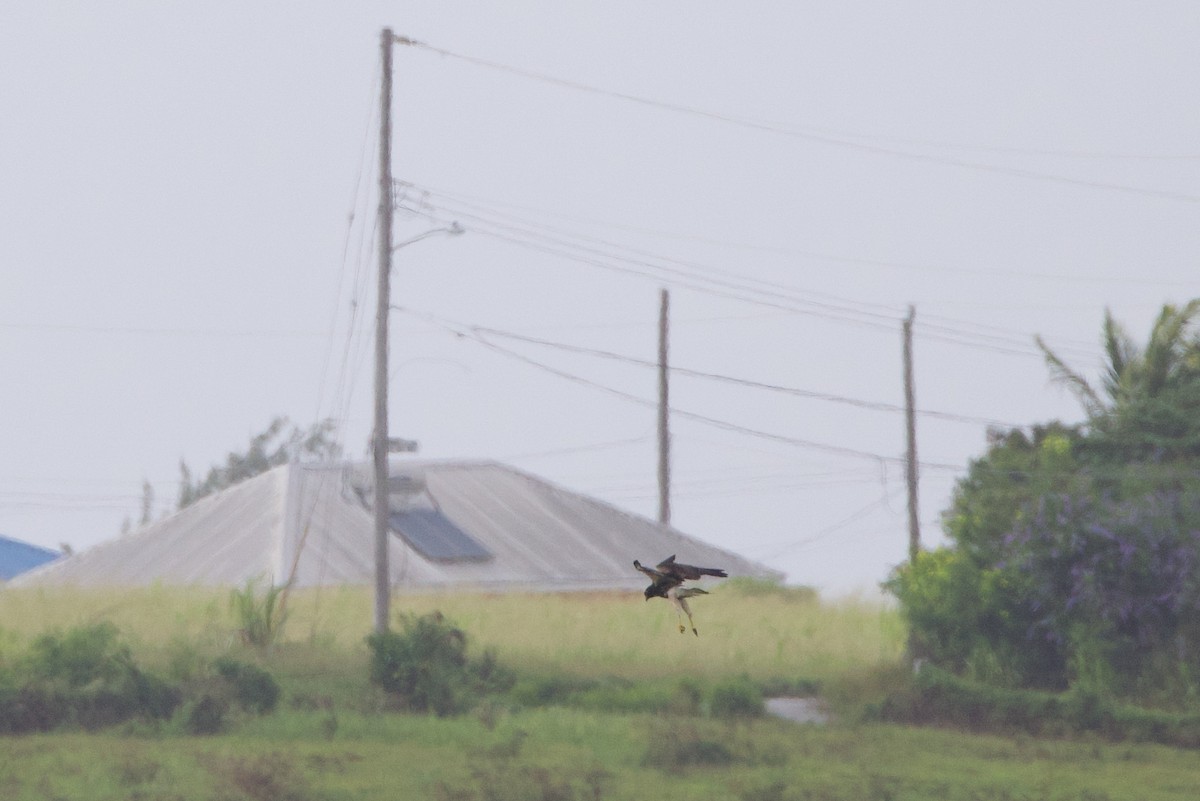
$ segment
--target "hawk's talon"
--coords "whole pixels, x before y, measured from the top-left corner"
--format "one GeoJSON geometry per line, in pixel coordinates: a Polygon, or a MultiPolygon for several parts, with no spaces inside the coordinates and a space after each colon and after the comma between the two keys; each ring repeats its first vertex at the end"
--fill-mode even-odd
{"type": "Polygon", "coordinates": [[[683,624],[679,624],[679,632],[682,634],[686,632],[686,628],[683,624]]]}
{"type": "Polygon", "coordinates": [[[694,634],[694,635],[698,637],[698,632],[694,627],[692,630],[694,634]]]}

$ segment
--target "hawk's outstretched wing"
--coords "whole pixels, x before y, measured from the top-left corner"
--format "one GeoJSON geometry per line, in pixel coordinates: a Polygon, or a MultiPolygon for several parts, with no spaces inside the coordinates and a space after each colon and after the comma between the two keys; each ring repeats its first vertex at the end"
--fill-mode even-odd
{"type": "Polygon", "coordinates": [[[638,560],[634,560],[634,567],[649,577],[652,583],[645,591],[646,598],[655,597],[666,597],[667,591],[682,584],[683,580],[673,575],[654,569],[645,567],[638,560]]]}
{"type": "Polygon", "coordinates": [[[698,567],[675,562],[675,555],[672,555],[653,568],[646,567],[637,560],[633,562],[635,568],[649,577],[652,582],[645,590],[644,594],[647,600],[652,597],[667,597],[668,591],[678,587],[688,580],[698,580],[704,576],[727,577],[726,571],[722,569],[698,567]]]}
{"type": "Polygon", "coordinates": [[[659,573],[677,578],[681,582],[685,580],[698,580],[704,576],[727,577],[727,573],[724,569],[699,567],[675,562],[675,555],[671,555],[656,566],[659,573]]]}
{"type": "MultiPolygon", "coordinates": [[[[715,568],[707,568],[677,563],[673,554],[653,568],[647,568],[635,559],[633,563],[635,568],[650,578],[652,582],[645,590],[644,594],[647,601],[652,597],[661,597],[666,599],[675,607],[677,615],[686,614],[694,634],[699,635],[692,618],[692,614],[686,599],[690,597],[708,594],[705,590],[682,586],[684,581],[700,579],[704,576],[727,577],[726,570],[715,568]]],[[[683,634],[686,630],[680,618],[679,631],[683,634]]]]}

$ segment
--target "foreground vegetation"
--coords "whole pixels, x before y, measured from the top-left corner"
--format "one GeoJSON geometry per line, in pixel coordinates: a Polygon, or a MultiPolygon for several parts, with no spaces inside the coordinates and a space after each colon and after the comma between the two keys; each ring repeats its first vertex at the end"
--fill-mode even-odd
{"type": "MultiPolygon", "coordinates": [[[[423,615],[437,610],[464,630],[475,648],[496,650],[504,660],[526,673],[640,679],[686,676],[709,679],[744,674],[758,680],[791,677],[822,681],[854,669],[895,663],[903,653],[905,630],[899,615],[877,602],[849,600],[822,606],[810,590],[733,583],[694,604],[700,637],[680,636],[667,603],[646,603],[640,593],[492,594],[423,594],[398,597],[393,605],[397,612],[423,615]]],[[[117,591],[67,588],[9,589],[0,592],[0,650],[51,629],[109,620],[118,627],[148,666],[157,667],[192,656],[220,653],[240,641],[239,624],[233,619],[228,591],[158,587],[117,591]]],[[[277,650],[283,653],[302,647],[308,652],[356,659],[365,666],[365,640],[372,614],[372,596],[366,587],[310,589],[294,593],[286,600],[287,625],[277,650]]]]}
{"type": "Polygon", "coordinates": [[[943,524],[952,546],[923,554],[896,572],[891,583],[911,626],[914,651],[949,671],[996,687],[1077,692],[1103,700],[1200,712],[1200,569],[1200,341],[1200,298],[1179,307],[1165,305],[1142,347],[1106,312],[1102,335],[1106,357],[1101,383],[1095,385],[1040,342],[1052,374],[1078,397],[1088,417],[1082,426],[1052,422],[1027,430],[991,431],[989,448],[957,485],[943,524]]]}
{"type": "Polygon", "coordinates": [[[679,636],[666,604],[645,604],[639,594],[423,596],[398,598],[397,606],[417,618],[440,609],[448,626],[460,627],[473,671],[490,648],[509,679],[447,716],[399,712],[395,695],[370,681],[379,654],[365,640],[371,598],[367,588],[300,592],[287,600],[287,625],[269,648],[243,646],[228,592],[158,588],[130,592],[11,590],[0,591],[0,669],[14,670],[46,632],[111,622],[121,638],[137,668],[182,686],[222,676],[215,664],[255,665],[274,675],[283,691],[272,714],[231,704],[218,735],[188,734],[184,707],[165,720],[136,718],[89,733],[71,726],[50,733],[0,737],[0,797],[7,799],[177,799],[331,801],[342,799],[432,798],[439,801],[687,798],[730,799],[1191,799],[1200,780],[1194,752],[1152,745],[1012,735],[968,735],[955,730],[909,728],[873,721],[870,711],[911,683],[900,663],[906,633],[897,612],[866,601],[822,604],[806,591],[731,585],[696,604],[701,637],[679,636]],[[816,690],[841,714],[833,726],[801,726],[760,716],[753,700],[763,692],[816,690]]]}

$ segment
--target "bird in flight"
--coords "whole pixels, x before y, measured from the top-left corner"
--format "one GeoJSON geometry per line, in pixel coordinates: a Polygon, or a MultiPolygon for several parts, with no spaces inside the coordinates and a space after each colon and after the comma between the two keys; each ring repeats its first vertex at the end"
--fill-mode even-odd
{"type": "Polygon", "coordinates": [[[683,582],[689,580],[698,580],[704,576],[727,577],[726,571],[722,569],[697,567],[675,562],[675,555],[671,555],[653,568],[644,567],[637,559],[633,563],[635,568],[652,579],[652,583],[643,591],[646,601],[653,597],[660,597],[669,600],[676,610],[680,634],[686,632],[681,613],[686,614],[694,634],[698,636],[686,598],[709,594],[704,590],[692,587],[684,587],[683,582]]]}

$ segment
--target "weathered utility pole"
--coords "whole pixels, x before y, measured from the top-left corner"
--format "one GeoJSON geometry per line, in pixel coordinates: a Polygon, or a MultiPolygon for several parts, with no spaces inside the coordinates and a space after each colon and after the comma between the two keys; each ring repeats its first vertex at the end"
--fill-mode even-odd
{"type": "Polygon", "coordinates": [[[381,35],[382,67],[381,112],[379,143],[378,280],[375,354],[374,429],[373,456],[374,478],[375,589],[374,624],[376,633],[386,632],[389,624],[390,606],[390,576],[388,560],[389,528],[388,486],[389,482],[388,453],[388,327],[392,246],[393,192],[391,172],[391,110],[393,33],[390,28],[384,28],[381,35]]]}
{"type": "Polygon", "coordinates": [[[916,441],[915,412],[915,399],[913,365],[912,328],[915,310],[911,304],[908,309],[908,314],[903,324],[903,359],[906,441],[906,476],[908,504],[909,552],[910,562],[915,560],[920,547],[920,536],[918,502],[918,467],[916,441]]]}
{"type": "Polygon", "coordinates": [[[671,516],[670,503],[670,450],[669,405],[668,327],[669,311],[669,291],[662,288],[660,296],[659,332],[658,351],[658,477],[659,499],[659,522],[663,525],[669,525],[671,516]]]}

